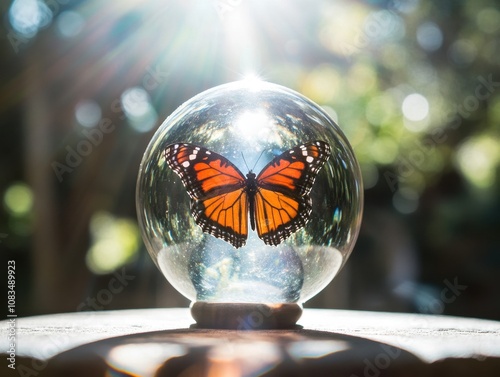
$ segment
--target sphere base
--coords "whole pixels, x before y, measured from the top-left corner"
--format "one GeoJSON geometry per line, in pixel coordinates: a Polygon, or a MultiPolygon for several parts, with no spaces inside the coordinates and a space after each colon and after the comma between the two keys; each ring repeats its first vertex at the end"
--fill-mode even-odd
{"type": "Polygon", "coordinates": [[[265,304],[263,303],[231,303],[193,302],[190,308],[192,317],[196,322],[199,328],[225,329],[246,330],[277,329],[287,329],[294,328],[303,311],[302,306],[296,303],[265,304]]]}

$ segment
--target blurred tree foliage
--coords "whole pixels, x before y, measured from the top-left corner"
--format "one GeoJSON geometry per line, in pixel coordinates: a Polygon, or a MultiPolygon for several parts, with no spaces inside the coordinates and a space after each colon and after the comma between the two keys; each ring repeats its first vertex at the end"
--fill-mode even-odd
{"type": "MultiPolygon", "coordinates": [[[[381,292],[403,297],[409,304],[404,310],[431,311],[428,303],[438,299],[445,280],[457,278],[468,287],[461,297],[442,311],[458,314],[500,318],[500,301],[496,288],[500,282],[499,198],[500,132],[500,7],[496,0],[462,1],[391,0],[283,1],[132,1],[124,2],[15,0],[2,2],[3,29],[0,83],[0,132],[2,213],[0,217],[0,246],[8,251],[3,258],[17,258],[26,277],[21,285],[33,301],[24,303],[26,313],[73,309],[90,288],[88,282],[99,285],[97,274],[109,273],[94,256],[100,241],[90,224],[104,218],[124,229],[122,218],[134,220],[134,182],[141,155],[156,126],[181,103],[204,89],[252,74],[296,90],[318,103],[339,123],[350,140],[361,165],[366,193],[366,221],[350,269],[354,298],[343,303],[354,308],[398,310],[381,292]],[[46,287],[69,286],[61,295],[77,296],[66,306],[55,298],[50,307],[39,307],[41,292],[32,287],[47,278],[40,270],[45,257],[52,272],[67,271],[46,287]],[[60,251],[53,259],[45,255],[47,236],[60,251]],[[374,261],[383,256],[379,273],[358,266],[374,261]],[[381,289],[370,298],[362,290],[371,284],[381,289]],[[91,143],[91,154],[80,153],[83,139],[91,143]],[[380,233],[373,230],[383,213],[394,220],[378,223],[380,233]],[[402,246],[412,250],[409,254],[399,253],[402,246]],[[403,232],[409,241],[396,242],[403,232]],[[110,129],[99,136],[93,129],[110,129]],[[397,255],[405,255],[403,262],[397,262],[397,255]],[[395,241],[388,247],[385,238],[395,241]],[[48,234],[47,223],[54,224],[48,234]]],[[[104,256],[113,269],[132,263],[134,269],[153,268],[138,255],[139,244],[131,241],[125,255],[104,256]]],[[[154,305],[158,301],[139,295],[128,303],[116,303],[116,307],[154,305]]],[[[149,283],[137,280],[136,292],[143,292],[149,283]]],[[[324,295],[316,304],[338,305],[324,295]]],[[[127,233],[138,231],[127,221],[127,233]]],[[[162,303],[170,306],[178,301],[165,299],[162,303]]],[[[121,238],[115,229],[116,246],[121,238]]]]}

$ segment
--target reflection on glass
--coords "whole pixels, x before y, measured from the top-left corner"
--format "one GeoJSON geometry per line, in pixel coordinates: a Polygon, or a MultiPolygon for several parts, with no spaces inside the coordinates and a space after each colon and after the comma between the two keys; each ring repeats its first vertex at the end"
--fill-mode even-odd
{"type": "Polygon", "coordinates": [[[174,287],[191,300],[219,302],[263,302],[267,303],[304,302],[319,292],[334,278],[351,252],[359,227],[362,203],[362,193],[360,172],[352,151],[342,132],[322,109],[297,93],[276,85],[239,82],[218,87],[200,94],[180,107],[164,122],[151,141],[143,158],[137,186],[137,207],[144,238],[149,252],[167,279],[174,287]],[[165,163],[164,150],[171,143],[186,142],[205,147],[227,158],[246,174],[246,163],[257,173],[276,155],[305,142],[322,139],[331,146],[331,156],[319,172],[311,192],[312,212],[310,222],[276,247],[264,244],[254,231],[249,230],[246,246],[236,249],[229,243],[203,232],[195,222],[190,209],[190,199],[180,179],[165,163]]]}

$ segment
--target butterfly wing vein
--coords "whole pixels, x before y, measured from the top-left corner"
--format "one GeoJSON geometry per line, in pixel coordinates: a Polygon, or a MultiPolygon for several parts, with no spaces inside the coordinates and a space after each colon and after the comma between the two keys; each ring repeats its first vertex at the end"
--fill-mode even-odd
{"type": "Polygon", "coordinates": [[[202,147],[184,143],[185,144],[174,144],[167,147],[165,151],[165,157],[168,165],[181,179],[191,199],[191,211],[195,221],[203,231],[232,244],[236,248],[243,246],[246,240],[248,231],[248,201],[245,189],[245,178],[238,168],[225,158],[202,147]]]}
{"type": "Polygon", "coordinates": [[[312,202],[310,195],[317,174],[329,157],[330,153],[329,145],[321,141],[313,141],[293,148],[276,157],[262,170],[257,179],[259,189],[256,198],[256,220],[259,237],[267,244],[277,246],[292,234],[304,227],[311,217],[312,209],[312,202]]]}
{"type": "Polygon", "coordinates": [[[258,235],[267,245],[277,246],[295,232],[304,227],[311,217],[312,205],[310,195],[316,176],[330,155],[330,147],[326,142],[314,141],[293,148],[276,157],[264,167],[256,179],[256,192],[249,191],[250,184],[237,167],[224,157],[205,148],[186,143],[169,145],[165,151],[165,157],[168,165],[181,179],[191,199],[191,211],[196,222],[203,231],[232,244],[236,249],[246,244],[248,230],[248,211],[252,208],[258,235]]]}

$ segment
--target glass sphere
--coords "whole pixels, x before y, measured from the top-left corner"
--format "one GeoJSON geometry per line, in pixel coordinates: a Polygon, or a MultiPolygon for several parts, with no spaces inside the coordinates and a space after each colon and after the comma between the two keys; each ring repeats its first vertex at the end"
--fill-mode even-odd
{"type": "MultiPolygon", "coordinates": [[[[304,303],[329,284],[349,257],[358,234],[362,210],[362,183],[358,164],[349,143],[338,125],[317,105],[303,96],[285,87],[261,81],[240,81],[212,88],[187,101],[165,120],[154,135],[145,152],[140,168],[137,185],[137,211],[143,238],[149,253],[166,278],[179,292],[192,301],[240,303],[304,303]],[[198,152],[207,158],[212,153],[223,156],[236,166],[249,183],[248,171],[259,174],[273,158],[280,155],[291,156],[287,151],[311,141],[323,141],[329,145],[330,155],[324,164],[310,174],[314,180],[309,194],[311,205],[310,214],[298,213],[308,218],[304,226],[300,226],[276,246],[266,244],[250,226],[249,212],[255,209],[242,206],[241,220],[249,226],[245,245],[237,248],[229,242],[204,231],[196,221],[188,188],[167,162],[165,152],[168,146],[189,143],[199,147],[198,152]]],[[[185,163],[189,166],[203,158],[191,151],[185,163]]],[[[308,156],[303,158],[305,164],[315,160],[308,156]]],[[[257,223],[271,221],[256,218],[257,223]]],[[[192,182],[198,178],[187,176],[192,182]]],[[[281,218],[282,223],[290,220],[281,218]]]]}

